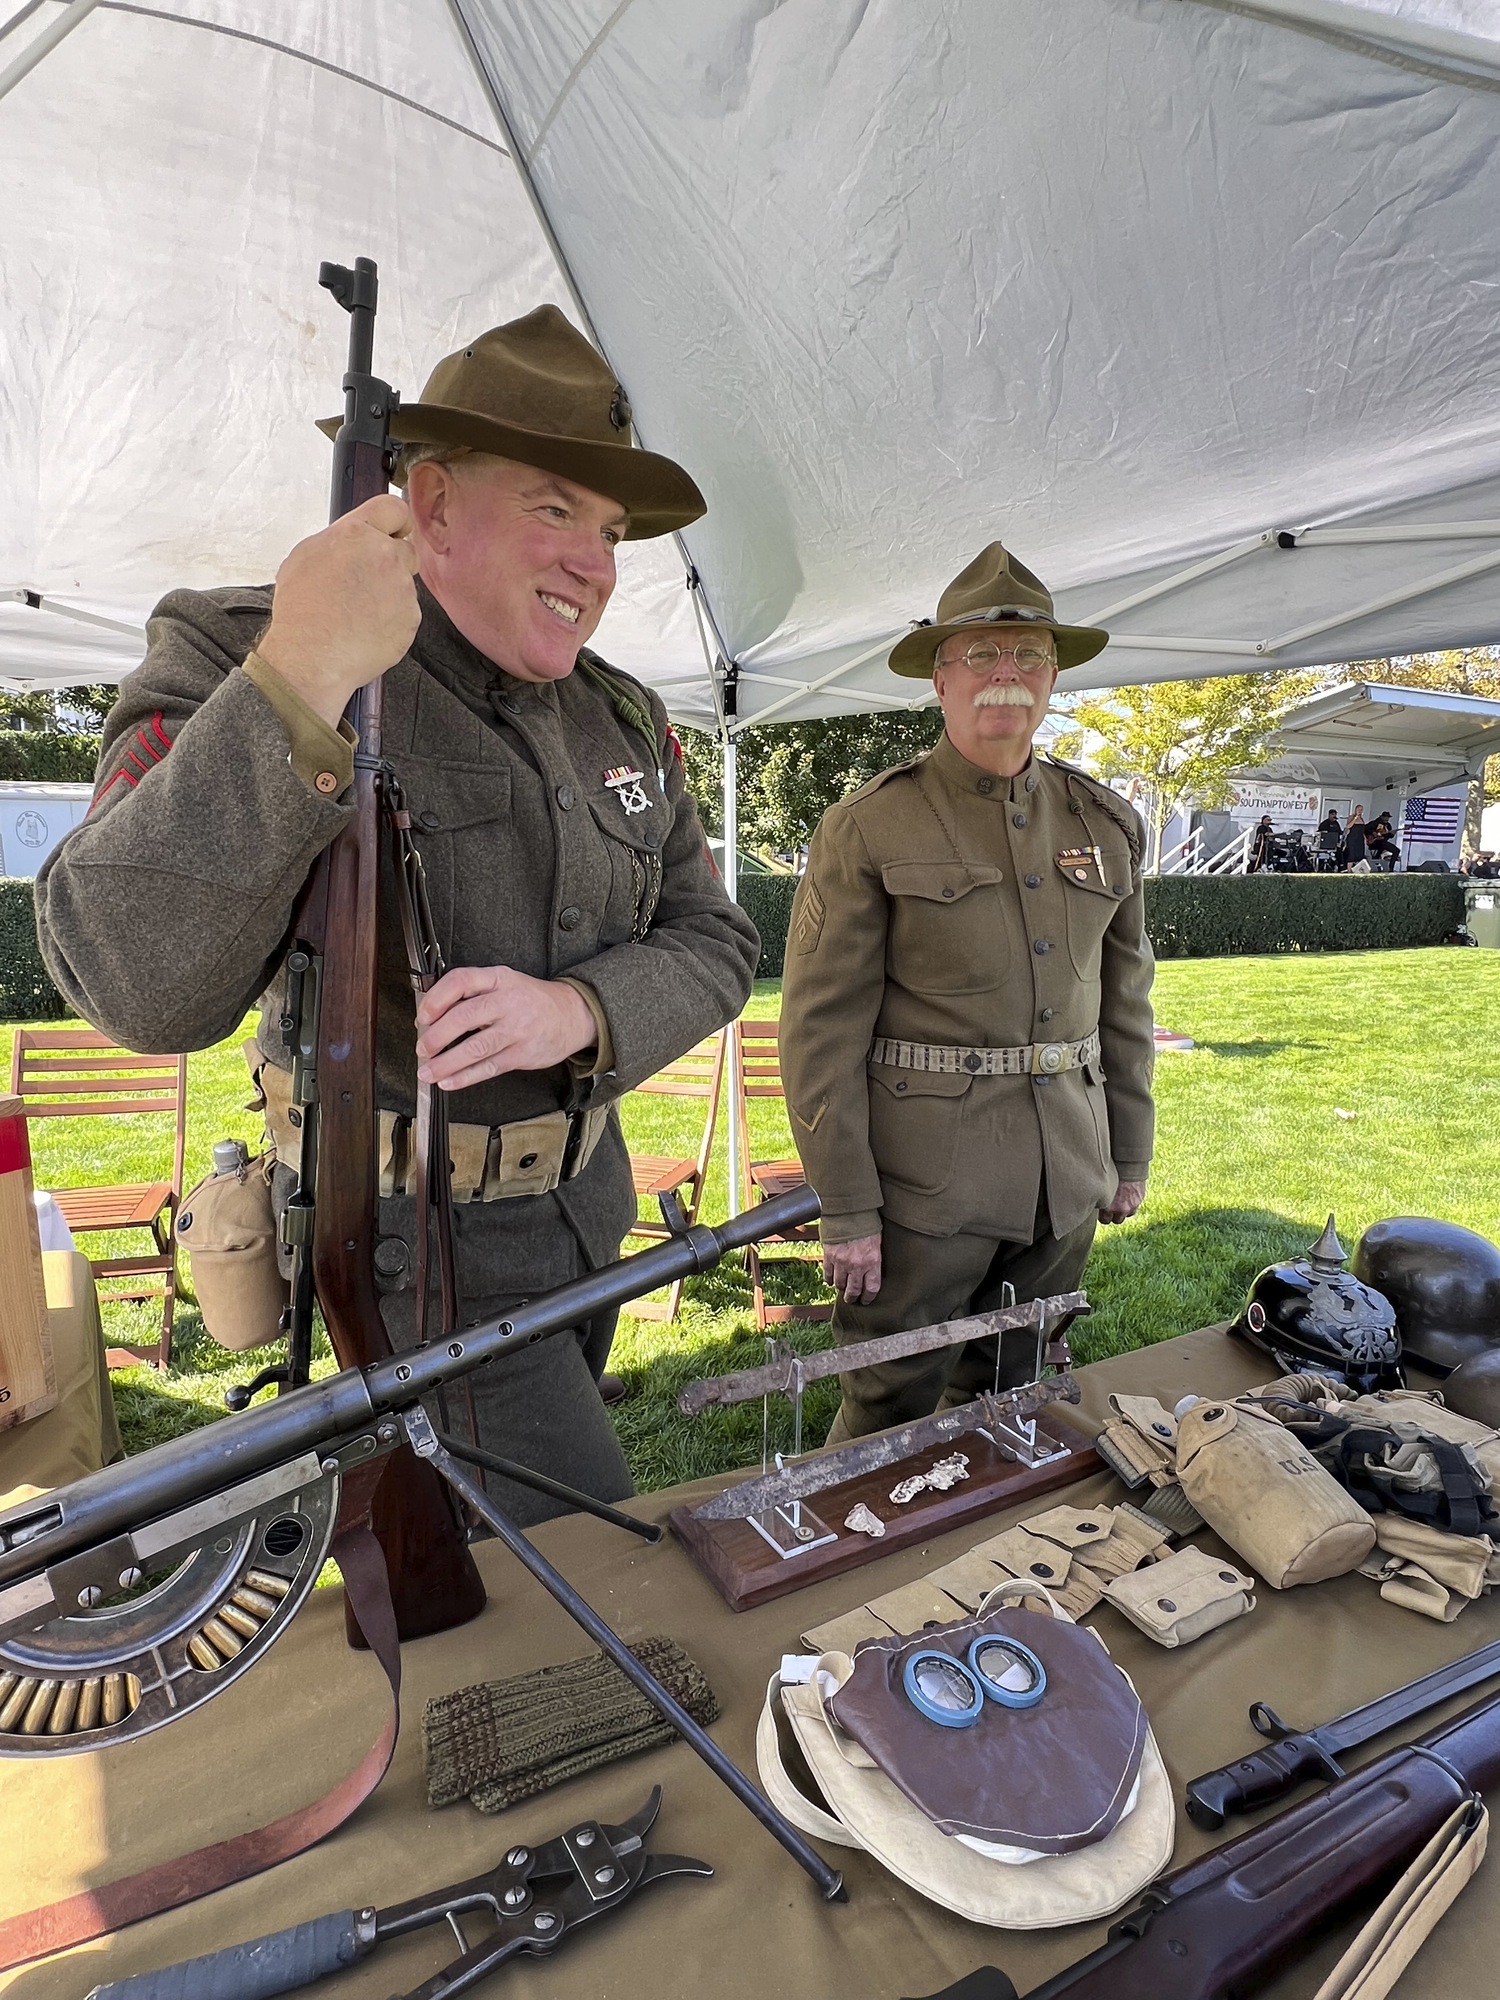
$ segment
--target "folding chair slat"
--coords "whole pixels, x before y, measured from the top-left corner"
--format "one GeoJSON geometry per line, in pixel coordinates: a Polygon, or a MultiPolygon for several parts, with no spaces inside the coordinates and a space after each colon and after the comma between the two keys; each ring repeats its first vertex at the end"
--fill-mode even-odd
{"type": "Polygon", "coordinates": [[[148,1229],[158,1247],[154,1254],[90,1260],[94,1276],[159,1277],[160,1289],[135,1287],[106,1297],[161,1298],[161,1333],[153,1354],[134,1349],[134,1358],[151,1358],[164,1370],[169,1363],[176,1288],[176,1213],[181,1201],[185,1143],[186,1058],[182,1055],[142,1054],[125,1050],[97,1030],[16,1030],[12,1050],[11,1093],[23,1097],[27,1119],[67,1117],[172,1116],[175,1128],[170,1179],[53,1191],[68,1227],[82,1234],[129,1229],[148,1229]]]}
{"type": "MultiPolygon", "coordinates": [[[[702,1042],[637,1087],[641,1094],[696,1100],[706,1106],[697,1158],[630,1154],[632,1178],[637,1198],[676,1192],[688,1223],[696,1222],[701,1205],[716,1124],[729,1037],[727,1028],[702,1042]]],[[[679,1311],[685,1281],[674,1282],[666,1301],[634,1300],[621,1310],[635,1318],[674,1321],[679,1311]]],[[[664,1223],[638,1218],[628,1235],[650,1242],[665,1241],[670,1234],[664,1223]]]]}
{"type": "MultiPolygon", "coordinates": [[[[794,1157],[771,1160],[754,1160],[749,1157],[748,1106],[750,1099],[785,1099],[781,1070],[778,1020],[737,1021],[734,1030],[733,1086],[737,1095],[742,1141],[741,1200],[744,1207],[806,1185],[801,1162],[794,1157]]],[[[757,1329],[764,1330],[769,1324],[790,1321],[826,1321],[832,1317],[832,1304],[767,1305],[763,1279],[765,1265],[809,1261],[795,1251],[783,1258],[764,1257],[758,1244],[746,1249],[746,1267],[752,1283],[757,1329]]],[[[763,1240],[774,1244],[820,1246],[820,1236],[816,1223],[763,1240]]]]}

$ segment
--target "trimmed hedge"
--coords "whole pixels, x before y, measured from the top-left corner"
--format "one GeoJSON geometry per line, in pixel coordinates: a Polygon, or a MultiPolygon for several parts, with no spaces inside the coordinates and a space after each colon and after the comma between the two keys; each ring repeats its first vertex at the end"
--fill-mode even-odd
{"type": "MultiPolygon", "coordinates": [[[[1257,875],[1243,878],[1153,877],[1146,882],[1147,925],[1158,958],[1199,957],[1317,951],[1397,949],[1436,944],[1465,920],[1464,884],[1460,877],[1415,875],[1383,877],[1257,875]]],[[[0,878],[0,1020],[57,1019],[68,1013],[42,962],[36,936],[32,882],[0,878]]],[[[761,934],[760,978],[781,978],[796,880],[789,876],[746,876],[739,881],[739,901],[761,934]]]]}
{"type": "Polygon", "coordinates": [[[46,782],[93,782],[102,738],[97,734],[65,735],[39,731],[0,730],[0,780],[46,782]]]}
{"type": "Polygon", "coordinates": [[[40,953],[36,929],[33,884],[30,879],[0,878],[0,1020],[51,1020],[65,1017],[69,1010],[48,975],[40,953]]]}
{"type": "MultiPolygon", "coordinates": [[[[1291,876],[1268,874],[1232,878],[1150,877],[1146,883],[1147,928],[1158,958],[1203,957],[1322,951],[1399,949],[1436,944],[1465,920],[1463,881],[1454,875],[1291,876]]],[[[761,978],[782,976],[791,905],[797,884],[790,876],[746,877],[739,882],[739,899],[762,936],[761,978]]]]}
{"type": "Polygon", "coordinates": [[[1385,876],[1261,874],[1226,878],[1171,876],[1147,879],[1146,890],[1147,928],[1158,958],[1399,949],[1438,944],[1466,918],[1463,883],[1460,877],[1417,874],[1385,876]]]}
{"type": "Polygon", "coordinates": [[[737,899],[761,934],[762,952],[756,976],[763,978],[782,977],[792,904],[798,885],[798,878],[782,875],[747,875],[738,878],[737,899]]]}

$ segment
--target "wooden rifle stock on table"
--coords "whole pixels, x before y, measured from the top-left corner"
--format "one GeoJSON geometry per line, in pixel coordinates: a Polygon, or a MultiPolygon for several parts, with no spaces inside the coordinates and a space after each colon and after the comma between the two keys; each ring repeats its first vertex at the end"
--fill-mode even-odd
{"type": "MultiPolygon", "coordinates": [[[[311,1244],[293,1245],[294,1258],[311,1256],[311,1291],[316,1293],[340,1368],[365,1367],[391,1354],[374,1279],[378,1168],[375,1074],[382,819],[380,788],[382,684],[378,679],[356,692],[345,713],[359,740],[353,785],[354,817],[317,860],[298,906],[292,935],[321,967],[317,988],[312,1150],[315,1181],[311,1244]]],[[[371,1506],[371,1524],[385,1554],[399,1635],[403,1640],[448,1629],[477,1615],[485,1603],[485,1589],[466,1544],[447,1485],[404,1444],[387,1461],[371,1506]]],[[[345,420],[335,442],[330,521],[390,489],[389,415],[398,398],[371,373],[377,282],[374,262],[360,258],[352,271],[324,264],[319,279],[351,314],[345,420]]],[[[297,1386],[297,1355],[309,1333],[293,1324],[291,1387],[297,1386]]],[[[364,1643],[346,1597],[350,1643],[364,1643]]],[[[305,1148],[309,1106],[303,1106],[305,1148]]]]}
{"type": "Polygon", "coordinates": [[[1386,1756],[1169,1875],[1147,1890],[1139,1906],[1116,1922],[1105,1945],[1030,1992],[1024,2000],[1235,2000],[1267,1983],[1278,1967],[1329,1925],[1384,1896],[1466,1799],[1500,1785],[1500,1696],[1490,1696],[1417,1741],[1386,1756]]]}

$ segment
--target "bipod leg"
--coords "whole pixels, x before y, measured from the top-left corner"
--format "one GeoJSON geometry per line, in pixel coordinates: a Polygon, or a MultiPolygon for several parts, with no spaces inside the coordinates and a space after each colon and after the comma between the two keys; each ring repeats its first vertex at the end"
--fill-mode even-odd
{"type": "Polygon", "coordinates": [[[640,1662],[608,1624],[494,1504],[445,1449],[424,1410],[419,1405],[404,1414],[406,1433],[418,1456],[429,1461],[498,1538],[676,1730],[725,1785],[810,1876],[827,1900],[847,1900],[840,1873],[829,1866],[792,1824],[773,1807],[705,1731],[640,1662]]]}
{"type": "Polygon", "coordinates": [[[445,1430],[435,1432],[439,1445],[455,1457],[566,1503],[576,1510],[586,1512],[607,1523],[629,1531],[654,1544],[662,1539],[664,1531],[660,1527],[631,1516],[568,1485],[474,1445],[466,1445],[445,1430]]]}

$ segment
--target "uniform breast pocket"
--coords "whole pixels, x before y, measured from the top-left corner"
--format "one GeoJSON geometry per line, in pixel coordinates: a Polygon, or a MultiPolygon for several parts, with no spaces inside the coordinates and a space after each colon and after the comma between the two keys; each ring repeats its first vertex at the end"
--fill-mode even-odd
{"type": "Polygon", "coordinates": [[[638,815],[625,816],[620,802],[611,791],[590,797],[590,808],[597,831],[605,893],[600,932],[600,946],[624,943],[643,938],[649,929],[660,896],[662,881],[661,842],[668,815],[659,804],[638,815]]]}
{"type": "Polygon", "coordinates": [[[1126,849],[1101,848],[1097,865],[1093,852],[1060,856],[1055,863],[1065,886],[1066,924],[1069,950],[1074,970],[1082,980],[1099,979],[1103,936],[1131,885],[1131,863],[1126,849]]]}
{"type": "Polygon", "coordinates": [[[436,931],[450,966],[507,963],[531,971],[516,955],[516,897],[511,774],[503,768],[466,768],[402,759],[399,768],[418,849],[421,854],[436,931]]]}
{"type": "Polygon", "coordinates": [[[871,1150],[881,1177],[919,1194],[936,1194],[946,1189],[952,1179],[966,1096],[973,1082],[971,1075],[905,1071],[871,1063],[869,1067],[869,1125],[871,1150]]]}
{"type": "Polygon", "coordinates": [[[882,867],[882,882],[891,904],[887,968],[890,978],[910,990],[930,995],[957,994],[990,990],[1001,981],[1011,942],[998,888],[1003,874],[997,866],[953,860],[948,862],[896,861],[882,867]]]}

